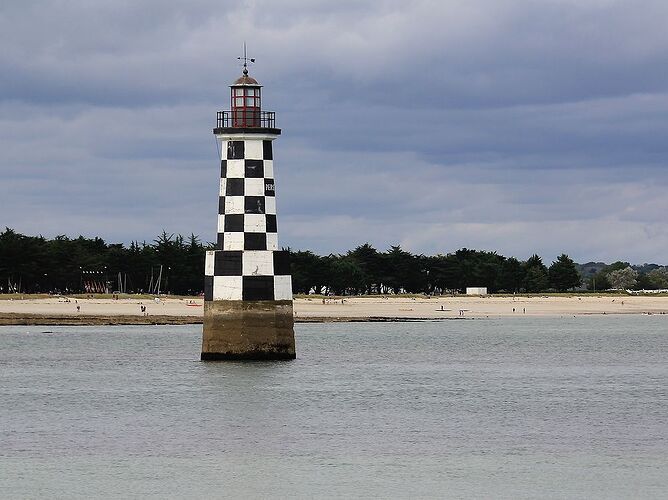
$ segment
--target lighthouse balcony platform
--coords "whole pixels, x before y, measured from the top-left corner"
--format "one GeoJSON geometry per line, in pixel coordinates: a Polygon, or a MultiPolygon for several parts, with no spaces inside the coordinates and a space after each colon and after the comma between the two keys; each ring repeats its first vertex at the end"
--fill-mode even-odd
{"type": "Polygon", "coordinates": [[[234,109],[230,111],[221,111],[217,112],[216,128],[213,129],[214,134],[222,134],[238,132],[251,133],[266,133],[280,135],[281,131],[276,127],[275,112],[250,109],[242,109],[236,110],[234,109]]]}

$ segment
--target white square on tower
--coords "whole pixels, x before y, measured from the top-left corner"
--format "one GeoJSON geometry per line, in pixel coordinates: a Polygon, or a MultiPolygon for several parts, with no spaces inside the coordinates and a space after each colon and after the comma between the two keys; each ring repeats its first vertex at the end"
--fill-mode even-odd
{"type": "Polygon", "coordinates": [[[213,276],[214,274],[214,260],[215,252],[213,251],[206,251],[205,262],[205,276],[213,276]]]}
{"type": "Polygon", "coordinates": [[[223,235],[223,250],[244,250],[244,232],[224,232],[223,235]]]}
{"type": "Polygon", "coordinates": [[[263,156],[263,140],[245,140],[245,150],[244,155],[245,159],[249,159],[262,160],[263,156]]]}
{"type": "Polygon", "coordinates": [[[214,276],[213,289],[213,300],[242,300],[242,292],[243,276],[214,276]]]}
{"type": "Polygon", "coordinates": [[[244,276],[269,276],[273,275],[273,252],[269,251],[250,251],[248,250],[243,252],[242,257],[242,271],[244,276]]]}
{"type": "Polygon", "coordinates": [[[264,163],[264,174],[265,178],[274,178],[273,161],[274,160],[264,160],[263,165],[264,163]]]}
{"type": "Polygon", "coordinates": [[[278,237],[277,233],[266,233],[266,246],[267,250],[278,250],[278,237]]]}
{"type": "Polygon", "coordinates": [[[267,214],[276,215],[276,200],[274,196],[268,196],[266,197],[265,198],[265,213],[267,214]]]}
{"type": "Polygon", "coordinates": [[[245,178],[245,160],[234,160],[227,160],[227,173],[226,178],[245,178]]]}
{"type": "Polygon", "coordinates": [[[291,276],[289,275],[274,276],[274,300],[292,300],[292,291],[291,276]]]}
{"type": "Polygon", "coordinates": [[[264,178],[246,178],[244,181],[244,194],[247,196],[265,196],[264,178]]]}
{"type": "Polygon", "coordinates": [[[245,203],[244,196],[225,196],[225,214],[244,214],[245,203]]]}
{"type": "Polygon", "coordinates": [[[246,214],[244,217],[244,232],[262,233],[266,232],[266,216],[263,214],[246,214]]]}
{"type": "Polygon", "coordinates": [[[219,196],[225,196],[226,192],[226,178],[222,178],[221,177],[220,182],[219,196]]]}

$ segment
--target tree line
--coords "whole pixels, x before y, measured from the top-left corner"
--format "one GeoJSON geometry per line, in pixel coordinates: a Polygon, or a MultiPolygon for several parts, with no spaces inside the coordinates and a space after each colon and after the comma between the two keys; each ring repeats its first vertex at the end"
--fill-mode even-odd
{"type": "MultiPolygon", "coordinates": [[[[463,248],[452,253],[429,256],[411,253],[395,245],[383,252],[366,243],[343,254],[318,255],[310,251],[290,251],[293,291],[300,294],[315,293],[342,295],[410,293],[438,294],[463,292],[466,287],[486,287],[490,293],[537,293],[551,291],[561,292],[581,287],[591,290],[622,289],[668,289],[668,269],[657,265],[634,267],[625,262],[577,264],[564,253],[548,266],[535,254],[524,261],[490,252],[463,248]]],[[[104,292],[151,293],[170,293],[182,295],[196,295],[202,293],[205,251],[213,248],[213,244],[202,242],[193,234],[186,238],[164,232],[151,242],[133,242],[127,247],[122,244],[107,244],[100,238],[69,238],[63,235],[50,239],[39,236],[26,236],[8,228],[0,234],[0,292],[47,293],[100,293],[104,292]]]]}
{"type": "Polygon", "coordinates": [[[412,254],[394,245],[385,252],[379,252],[367,243],[341,255],[319,256],[309,251],[291,252],[293,289],[297,293],[307,293],[314,290],[338,295],[355,294],[412,293],[440,294],[464,292],[467,287],[486,287],[489,293],[520,293],[563,292],[573,289],[595,291],[615,289],[649,290],[668,289],[668,268],[655,265],[632,266],[627,262],[618,262],[608,265],[598,263],[576,264],[567,254],[562,254],[547,267],[536,253],[523,262],[514,257],[505,257],[494,252],[473,250],[464,248],[450,254],[430,256],[412,254]]]}
{"type": "Polygon", "coordinates": [[[113,292],[152,293],[168,292],[185,295],[195,295],[201,293],[203,285],[205,245],[193,234],[187,239],[182,236],[163,233],[150,243],[133,242],[127,247],[121,244],[106,244],[102,238],[86,238],[82,236],[72,239],[63,235],[50,239],[39,236],[25,236],[8,228],[0,234],[0,291],[7,293],[17,292],[32,293],[109,293],[113,292]]]}
{"type": "Polygon", "coordinates": [[[574,262],[565,254],[558,257],[548,269],[539,255],[534,255],[523,262],[513,257],[507,258],[494,252],[461,249],[449,254],[432,256],[416,255],[404,250],[399,246],[392,246],[385,252],[380,252],[367,243],[341,255],[318,256],[309,251],[299,251],[291,253],[293,288],[296,293],[307,293],[313,290],[339,295],[359,294],[414,293],[436,294],[462,292],[468,287],[486,287],[490,293],[501,292],[541,292],[550,289],[565,291],[580,285],[581,279],[574,262]]]}

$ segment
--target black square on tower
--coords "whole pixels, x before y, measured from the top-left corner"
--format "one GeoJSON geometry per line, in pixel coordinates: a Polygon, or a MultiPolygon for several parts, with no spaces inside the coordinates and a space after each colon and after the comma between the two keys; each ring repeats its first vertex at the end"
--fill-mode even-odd
{"type": "Polygon", "coordinates": [[[266,232],[269,233],[276,233],[277,231],[277,216],[272,214],[268,214],[265,216],[266,222],[266,232]]]}
{"type": "Polygon", "coordinates": [[[244,232],[244,214],[232,214],[230,215],[224,215],[224,232],[244,232]]]}
{"type": "Polygon", "coordinates": [[[273,254],[274,271],[274,275],[290,275],[290,253],[287,251],[281,250],[283,251],[274,251],[273,254]]]}
{"type": "Polygon", "coordinates": [[[226,180],[226,196],[244,196],[244,179],[238,178],[230,178],[226,180]]]}
{"type": "Polygon", "coordinates": [[[245,205],[244,210],[246,214],[265,214],[265,200],[263,196],[245,196],[245,205]]]}
{"type": "Polygon", "coordinates": [[[242,300],[274,300],[274,280],[273,276],[243,276],[242,300]]]}
{"type": "Polygon", "coordinates": [[[227,146],[227,159],[244,159],[244,141],[228,141],[227,146]]]}
{"type": "Polygon", "coordinates": [[[242,276],[242,251],[219,251],[215,253],[214,264],[214,276],[242,276]]]}
{"type": "Polygon", "coordinates": [[[221,178],[225,178],[227,175],[227,160],[221,160],[221,178]]]}
{"type": "Polygon", "coordinates": [[[271,140],[263,140],[263,159],[266,160],[273,160],[272,142],[271,140]]]}
{"type": "Polygon", "coordinates": [[[266,233],[244,233],[244,250],[267,250],[266,233]]]}
{"type": "Polygon", "coordinates": [[[219,196],[219,206],[218,213],[220,214],[224,214],[225,212],[225,196],[219,196]]]}
{"type": "Polygon", "coordinates": [[[264,178],[264,166],[262,160],[245,160],[245,178],[264,178]]]}
{"type": "Polygon", "coordinates": [[[213,276],[205,276],[204,283],[204,300],[207,301],[212,301],[213,299],[213,276]]]}
{"type": "Polygon", "coordinates": [[[219,250],[223,250],[224,246],[224,233],[218,233],[217,236],[217,242],[216,249],[219,250]]]}
{"type": "Polygon", "coordinates": [[[266,178],[264,180],[265,192],[265,196],[275,196],[275,186],[274,179],[270,179],[266,178]]]}

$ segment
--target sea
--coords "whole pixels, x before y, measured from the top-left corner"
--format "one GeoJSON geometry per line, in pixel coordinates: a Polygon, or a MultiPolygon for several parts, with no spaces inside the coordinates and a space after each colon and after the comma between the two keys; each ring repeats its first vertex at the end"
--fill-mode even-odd
{"type": "Polygon", "coordinates": [[[530,499],[542,498],[611,499],[668,498],[668,316],[623,315],[590,317],[471,319],[424,322],[296,324],[297,360],[278,362],[199,362],[201,326],[0,327],[0,498],[471,498],[530,499]]]}

